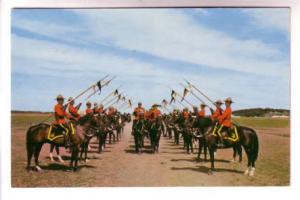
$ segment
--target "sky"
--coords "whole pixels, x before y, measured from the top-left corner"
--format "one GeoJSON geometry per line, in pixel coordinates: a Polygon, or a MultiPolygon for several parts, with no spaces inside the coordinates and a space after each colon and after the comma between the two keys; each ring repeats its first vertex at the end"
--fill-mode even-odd
{"type": "MultiPolygon", "coordinates": [[[[95,102],[99,102],[110,92],[121,85],[121,89],[127,97],[132,99],[134,106],[140,101],[147,107],[155,103],[161,103],[162,99],[170,100],[171,89],[175,89],[182,96],[183,88],[180,84],[186,79],[190,81],[213,100],[223,99],[230,97],[234,100],[233,109],[260,107],[285,108],[290,108],[290,10],[286,8],[250,8],[246,9],[238,8],[153,8],[151,9],[13,9],[12,17],[12,110],[52,111],[55,102],[55,98],[58,94],[62,94],[66,97],[75,96],[92,84],[106,75],[117,76],[108,87],[105,87],[100,95],[98,93],[88,100],[95,102]]],[[[190,94],[185,98],[194,105],[199,105],[199,101],[190,94]]],[[[84,96],[77,101],[84,102],[84,96]]],[[[198,96],[209,104],[203,96],[198,96]]],[[[176,106],[181,107],[177,101],[176,106]]]]}

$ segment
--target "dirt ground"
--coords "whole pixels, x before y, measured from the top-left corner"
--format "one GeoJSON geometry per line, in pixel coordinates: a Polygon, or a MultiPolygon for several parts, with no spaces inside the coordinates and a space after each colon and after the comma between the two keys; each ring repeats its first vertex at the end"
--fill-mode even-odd
{"type": "Polygon", "coordinates": [[[130,133],[132,124],[128,124],[125,128],[125,132],[120,141],[114,144],[108,144],[104,152],[100,154],[96,153],[97,146],[95,139],[91,144],[91,149],[88,155],[90,159],[88,163],[80,163],[80,170],[77,172],[70,172],[66,170],[69,163],[69,154],[61,147],[61,154],[67,163],[61,165],[58,161],[51,163],[49,159],[49,144],[44,145],[40,157],[40,161],[43,172],[40,173],[35,171],[28,172],[25,170],[26,164],[25,133],[25,129],[21,127],[14,127],[12,130],[12,187],[79,187],[83,186],[87,187],[134,186],[258,186],[289,185],[290,173],[290,139],[289,128],[279,128],[257,129],[259,135],[260,145],[260,151],[257,163],[255,177],[246,177],[243,173],[246,168],[247,157],[243,151],[243,163],[232,163],[228,161],[232,158],[232,149],[218,150],[216,157],[216,172],[212,175],[207,174],[210,164],[209,162],[200,162],[195,159],[197,151],[193,154],[187,154],[183,148],[182,142],[179,146],[174,145],[173,140],[161,137],[160,152],[153,154],[148,147],[149,143],[148,140],[142,154],[138,154],[134,153],[133,138],[130,133]]]}

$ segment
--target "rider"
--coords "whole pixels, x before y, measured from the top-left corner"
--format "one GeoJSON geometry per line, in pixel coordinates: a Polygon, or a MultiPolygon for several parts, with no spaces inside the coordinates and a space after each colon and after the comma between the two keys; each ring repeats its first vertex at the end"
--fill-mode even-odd
{"type": "Polygon", "coordinates": [[[152,121],[156,119],[157,117],[161,116],[161,112],[158,108],[159,105],[157,104],[156,104],[152,105],[152,107],[150,117],[151,122],[152,121]]]}
{"type": "Polygon", "coordinates": [[[184,107],[183,114],[182,112],[184,119],[189,119],[190,115],[190,114],[187,107],[185,109],[184,107]]]}
{"type": "Polygon", "coordinates": [[[114,107],[110,106],[107,113],[108,116],[111,116],[115,114],[115,110],[114,107]]]}
{"type": "Polygon", "coordinates": [[[225,101],[226,108],[223,114],[222,114],[218,117],[218,121],[220,125],[220,127],[218,131],[218,135],[220,136],[220,146],[224,146],[223,142],[223,138],[222,133],[223,132],[229,136],[230,136],[231,132],[231,125],[232,127],[231,116],[232,114],[231,105],[233,102],[231,98],[229,96],[225,101]]]}
{"type": "Polygon", "coordinates": [[[78,108],[74,106],[75,102],[73,98],[71,96],[68,100],[69,103],[68,110],[71,116],[71,118],[77,121],[78,120],[81,118],[80,114],[78,112],[78,108]]]}
{"type": "Polygon", "coordinates": [[[64,136],[65,146],[65,147],[69,147],[71,144],[71,137],[68,137],[69,138],[67,141],[67,134],[68,136],[69,129],[67,124],[65,120],[65,118],[70,118],[69,114],[65,111],[66,109],[67,108],[63,105],[64,103],[64,98],[62,95],[58,95],[56,99],[57,101],[57,103],[54,108],[55,120],[53,123],[53,124],[58,126],[59,127],[63,130],[62,132],[64,136]]]}
{"type": "Polygon", "coordinates": [[[101,104],[100,103],[99,108],[97,111],[99,114],[104,114],[105,112],[103,104],[101,104]]]}
{"type": "Polygon", "coordinates": [[[200,111],[198,113],[198,117],[200,118],[204,118],[205,116],[205,110],[206,104],[202,103],[200,106],[200,111]]]}
{"type": "Polygon", "coordinates": [[[98,114],[98,105],[95,101],[94,104],[93,110],[94,114],[98,114]]]}
{"type": "Polygon", "coordinates": [[[86,105],[87,106],[86,111],[86,115],[94,113],[93,112],[93,110],[91,108],[91,102],[87,102],[86,105]]]}
{"type": "Polygon", "coordinates": [[[143,113],[145,116],[146,111],[144,107],[142,107],[142,103],[140,101],[138,104],[138,107],[135,108],[133,114],[134,118],[132,128],[133,129],[136,123],[140,118],[143,113]]]}
{"type": "Polygon", "coordinates": [[[218,117],[222,115],[222,110],[221,105],[223,104],[221,100],[217,100],[215,103],[216,107],[216,109],[211,116],[211,119],[215,121],[216,120],[218,120],[218,117]]]}

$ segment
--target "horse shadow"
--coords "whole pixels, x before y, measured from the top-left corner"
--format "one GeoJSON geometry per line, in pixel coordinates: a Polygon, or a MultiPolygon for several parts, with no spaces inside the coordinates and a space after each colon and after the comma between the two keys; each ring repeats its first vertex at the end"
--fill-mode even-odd
{"type": "MultiPolygon", "coordinates": [[[[169,169],[177,171],[187,170],[199,172],[207,174],[209,172],[210,168],[211,167],[201,166],[198,166],[194,167],[172,167],[169,169]]],[[[219,168],[215,168],[214,172],[228,172],[232,173],[243,174],[244,172],[240,170],[233,169],[219,168]]]]}
{"type": "MultiPolygon", "coordinates": [[[[142,155],[144,153],[149,154],[154,154],[153,150],[151,149],[142,149],[141,152],[142,155]]],[[[125,153],[136,154],[140,154],[136,152],[135,149],[125,149],[124,151],[125,153]]]]}
{"type": "MultiPolygon", "coordinates": [[[[51,163],[48,165],[39,166],[43,169],[41,170],[52,171],[69,171],[70,169],[71,168],[67,165],[56,163],[51,163]]],[[[97,168],[94,166],[85,164],[82,164],[78,165],[78,170],[82,169],[83,168],[97,168]]]]}

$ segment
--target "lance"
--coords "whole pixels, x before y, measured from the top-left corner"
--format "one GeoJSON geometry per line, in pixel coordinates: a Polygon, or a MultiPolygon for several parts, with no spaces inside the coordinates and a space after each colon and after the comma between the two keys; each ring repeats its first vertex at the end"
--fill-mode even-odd
{"type": "Polygon", "coordinates": [[[185,80],[189,86],[191,86],[193,88],[203,96],[211,103],[214,105],[215,105],[215,102],[213,101],[206,95],[202,92],[194,85],[192,83],[185,79],[185,80]]]}
{"type": "Polygon", "coordinates": [[[107,86],[110,82],[116,78],[116,76],[113,77],[109,80],[105,82],[105,83],[101,85],[101,81],[98,85],[98,88],[95,90],[94,90],[92,94],[91,94],[86,98],[83,100],[86,101],[87,100],[94,95],[99,91],[101,92],[100,89],[101,89],[105,86],[107,86]]]}
{"type": "Polygon", "coordinates": [[[125,106],[128,102],[127,103],[126,99],[124,95],[121,100],[124,102],[122,103],[118,106],[119,109],[123,107],[124,107],[124,104],[125,106]]]}
{"type": "Polygon", "coordinates": [[[118,98],[122,93],[123,95],[123,92],[119,93],[119,91],[117,95],[115,94],[116,95],[112,96],[112,98],[110,98],[105,104],[104,102],[106,101],[101,101],[100,104],[102,104],[106,105],[110,103],[115,99],[118,98]]]}
{"type": "MultiPolygon", "coordinates": [[[[185,80],[189,86],[190,85],[192,87],[202,95],[211,103],[214,105],[216,105],[214,101],[213,101],[207,96],[202,92],[195,86],[190,82],[185,79],[185,80]]],[[[240,125],[236,120],[232,119],[233,123],[238,126],[240,126],[240,125]]],[[[220,109],[223,111],[224,111],[222,108],[220,109]]]]}
{"type": "MultiPolygon", "coordinates": [[[[105,80],[108,76],[107,74],[106,76],[101,79],[95,84],[92,85],[88,88],[79,94],[74,98],[72,99],[75,100],[77,99],[91,89],[96,87],[97,85],[100,91],[101,89],[100,90],[101,84],[100,85],[101,81],[105,80]]],[[[68,104],[71,102],[69,101],[64,104],[68,104]]]]}
{"type": "Polygon", "coordinates": [[[125,92],[121,92],[119,95],[115,96],[107,102],[104,104],[104,107],[108,105],[112,102],[117,98],[117,102],[118,101],[121,99],[121,95],[125,92]]]}
{"type": "Polygon", "coordinates": [[[100,104],[104,103],[111,95],[117,95],[118,93],[119,88],[120,90],[121,84],[120,86],[107,95],[103,100],[101,100],[100,104]]]}
{"type": "MultiPolygon", "coordinates": [[[[74,98],[71,100],[73,101],[77,99],[91,89],[96,87],[97,85],[99,88],[99,84],[102,83],[100,82],[106,79],[109,75],[107,75],[105,76],[97,82],[89,87],[85,90],[79,94],[74,98]]],[[[40,122],[41,123],[43,123],[50,119],[53,115],[55,113],[51,113],[50,115],[45,118],[45,119],[40,122]]],[[[63,106],[65,108],[67,108],[68,104],[72,101],[70,101],[66,102],[63,106]]]]}
{"type": "MultiPolygon", "coordinates": [[[[106,106],[108,107],[113,106],[115,104],[116,104],[121,100],[117,99],[111,104],[106,106]]],[[[127,95],[123,96],[126,97],[126,96],[127,95]]]]}
{"type": "MultiPolygon", "coordinates": [[[[205,102],[199,97],[190,89],[189,91],[186,87],[186,86],[183,85],[185,84],[180,83],[181,86],[185,88],[183,89],[186,89],[198,100],[202,103],[205,104],[205,102]]],[[[207,107],[212,108],[210,106],[207,107]]],[[[183,97],[184,99],[184,96],[183,97]]]]}
{"type": "MultiPolygon", "coordinates": [[[[175,94],[181,98],[183,97],[177,92],[174,90],[171,91],[173,92],[174,91],[175,94]]],[[[192,107],[194,106],[190,103],[190,102],[185,99],[183,99],[184,101],[192,107]]],[[[178,101],[180,104],[184,106],[182,103],[183,102],[178,101]]]]}

